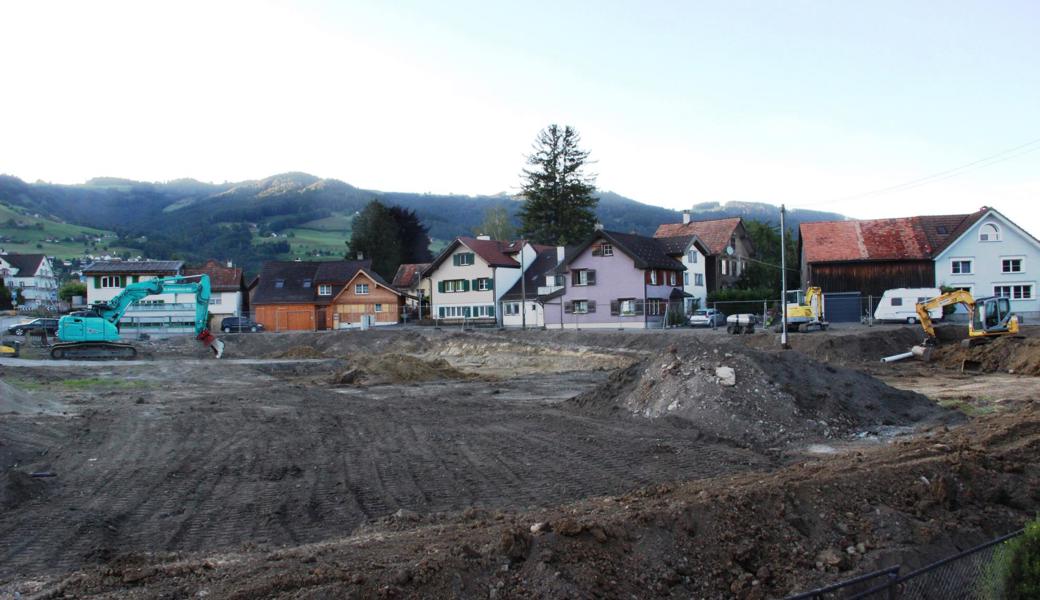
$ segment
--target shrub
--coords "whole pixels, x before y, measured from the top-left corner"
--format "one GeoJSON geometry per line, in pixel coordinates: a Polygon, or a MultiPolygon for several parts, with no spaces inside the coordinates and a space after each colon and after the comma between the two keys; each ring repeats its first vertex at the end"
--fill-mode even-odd
{"type": "Polygon", "coordinates": [[[1023,534],[998,546],[991,561],[985,567],[979,582],[979,597],[987,599],[1023,600],[1040,598],[1040,517],[1027,525],[1023,534]]]}

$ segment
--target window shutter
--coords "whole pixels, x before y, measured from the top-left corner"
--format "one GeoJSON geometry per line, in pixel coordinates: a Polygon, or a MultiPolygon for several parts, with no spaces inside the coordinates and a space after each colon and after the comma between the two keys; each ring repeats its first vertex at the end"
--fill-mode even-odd
{"type": "Polygon", "coordinates": [[[495,306],[493,305],[489,305],[488,308],[488,316],[491,317],[495,317],[495,306]]]}
{"type": "Polygon", "coordinates": [[[645,270],[644,272],[644,276],[645,284],[650,284],[651,281],[650,276],[650,270],[645,270]]]}
{"type": "Polygon", "coordinates": [[[634,315],[643,315],[645,311],[644,301],[638,299],[634,301],[634,315]]]}
{"type": "Polygon", "coordinates": [[[459,266],[460,264],[460,256],[462,256],[457,254],[452,256],[453,266],[459,266]]]}
{"type": "Polygon", "coordinates": [[[471,317],[471,307],[467,306],[463,307],[463,315],[466,319],[471,317]]]}
{"type": "Polygon", "coordinates": [[[588,300],[587,303],[587,312],[590,313],[595,313],[596,311],[596,301],[594,300],[588,300]]]}
{"type": "Polygon", "coordinates": [[[472,289],[477,290],[481,289],[480,288],[479,281],[480,283],[480,278],[475,278],[471,281],[472,287],[472,289]]]}
{"type": "Polygon", "coordinates": [[[467,253],[468,260],[468,264],[475,264],[475,254],[473,253],[467,253]]]}
{"type": "Polygon", "coordinates": [[[444,318],[445,314],[445,307],[439,307],[439,318],[444,318]]]}
{"type": "Polygon", "coordinates": [[[101,277],[96,275],[93,279],[93,287],[96,289],[100,289],[101,285],[101,277]]]}
{"type": "Polygon", "coordinates": [[[138,283],[139,279],[139,276],[135,275],[133,276],[132,277],[132,283],[138,283]]]}
{"type": "Polygon", "coordinates": [[[566,301],[564,304],[564,312],[567,314],[572,314],[573,312],[573,302],[571,301],[566,301]]]}
{"type": "Polygon", "coordinates": [[[587,285],[596,285],[596,271],[591,269],[587,271],[587,285]]]}
{"type": "Polygon", "coordinates": [[[620,316],[620,300],[612,300],[610,303],[610,312],[611,316],[620,316]]]}
{"type": "Polygon", "coordinates": [[[592,247],[592,256],[603,256],[603,252],[602,247],[601,245],[596,245],[592,247]]]}
{"type": "Polygon", "coordinates": [[[462,291],[470,291],[470,283],[469,281],[464,279],[465,280],[460,280],[462,291]]]}
{"type": "Polygon", "coordinates": [[[578,272],[579,271],[575,270],[571,272],[571,286],[578,285],[578,272]]]}
{"type": "MultiPolygon", "coordinates": [[[[437,291],[440,293],[444,293],[445,286],[445,282],[442,280],[437,282],[437,291]]],[[[443,312],[443,307],[442,310],[443,312]]]]}

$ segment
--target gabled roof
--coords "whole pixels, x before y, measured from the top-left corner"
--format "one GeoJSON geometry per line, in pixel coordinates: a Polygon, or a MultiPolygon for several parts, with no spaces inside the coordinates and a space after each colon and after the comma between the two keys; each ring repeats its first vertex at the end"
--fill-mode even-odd
{"type": "Polygon", "coordinates": [[[519,263],[513,257],[520,249],[523,243],[519,241],[485,240],[469,237],[458,237],[449,244],[422,273],[426,276],[438,268],[460,245],[464,245],[485,261],[489,266],[496,267],[519,268],[519,263]]]}
{"type": "Polygon", "coordinates": [[[740,216],[722,219],[665,224],[660,225],[654,234],[654,238],[665,238],[689,235],[696,235],[708,249],[710,255],[718,255],[723,253],[736,229],[742,222],[740,216]]]}
{"type": "Polygon", "coordinates": [[[229,267],[211,258],[204,265],[193,267],[186,267],[182,270],[184,275],[196,275],[205,274],[209,276],[212,291],[219,292],[237,292],[245,289],[245,283],[242,269],[237,267],[229,267]]]}
{"type": "Polygon", "coordinates": [[[807,263],[888,260],[931,260],[985,214],[989,209],[984,209],[972,214],[920,216],[900,218],[802,223],[800,227],[800,241],[807,263]]]}
{"type": "Polygon", "coordinates": [[[0,260],[4,260],[14,268],[19,270],[15,277],[32,277],[39,269],[46,257],[44,254],[5,254],[0,256],[0,260]]]}
{"type": "Polygon", "coordinates": [[[679,236],[656,238],[662,246],[667,254],[671,256],[680,256],[685,254],[692,243],[703,255],[709,255],[710,251],[705,244],[701,241],[699,237],[693,234],[679,236]]]}
{"type": "MultiPolygon", "coordinates": [[[[537,251],[536,257],[528,267],[523,276],[523,290],[526,294],[526,299],[533,299],[537,297],[537,288],[544,285],[546,275],[553,272],[557,264],[558,255],[556,247],[550,246],[534,246],[537,251]]],[[[501,297],[505,300],[515,300],[522,299],[521,281],[519,278],[515,285],[501,297]]]]}
{"type": "Polygon", "coordinates": [[[682,263],[669,256],[659,239],[633,234],[629,234],[605,230],[601,230],[584,243],[568,253],[564,266],[569,265],[574,259],[582,254],[596,241],[602,238],[610,242],[617,248],[633,259],[636,268],[645,269],[662,269],[682,271],[686,269],[682,263]]]}
{"type": "Polygon", "coordinates": [[[1026,238],[1038,247],[1040,247],[1040,241],[1030,233],[1012,221],[997,210],[990,207],[983,206],[979,211],[970,215],[953,231],[940,249],[936,251],[933,257],[937,259],[951,247],[955,243],[972,229],[983,217],[991,215],[995,217],[1006,225],[1013,227],[1023,234],[1026,238]]]}
{"type": "Polygon", "coordinates": [[[367,277],[378,286],[381,287],[394,294],[400,296],[404,294],[390,286],[381,276],[369,269],[362,268],[357,270],[353,276],[342,287],[340,291],[334,295],[333,304],[337,301],[340,295],[346,292],[351,284],[359,277],[363,275],[367,277]]]}
{"type": "Polygon", "coordinates": [[[423,270],[430,266],[430,263],[418,263],[416,264],[404,264],[400,265],[394,277],[391,285],[396,288],[401,289],[408,289],[416,287],[420,281],[423,270]]]}
{"type": "Polygon", "coordinates": [[[170,260],[166,261],[96,261],[83,269],[83,274],[102,273],[147,273],[151,274],[178,273],[183,267],[183,261],[170,260]]]}
{"type": "Polygon", "coordinates": [[[264,263],[252,300],[252,304],[313,304],[324,305],[329,303],[349,280],[361,269],[366,269],[371,273],[371,260],[362,261],[271,261],[264,263]],[[317,296],[319,282],[332,286],[332,294],[327,296],[317,296]],[[282,282],[279,288],[278,281],[282,282]]]}

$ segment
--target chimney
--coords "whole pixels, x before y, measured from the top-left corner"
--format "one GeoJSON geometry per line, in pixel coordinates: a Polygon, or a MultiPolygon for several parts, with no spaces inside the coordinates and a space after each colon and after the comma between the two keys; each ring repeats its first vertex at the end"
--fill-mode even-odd
{"type": "Polygon", "coordinates": [[[485,234],[481,234],[476,237],[476,239],[481,240],[490,241],[491,237],[485,234]]]}
{"type": "Polygon", "coordinates": [[[600,222],[596,222],[594,227],[596,231],[603,231],[604,229],[604,225],[600,222]]]}
{"type": "Polygon", "coordinates": [[[565,246],[557,246],[556,249],[557,265],[561,264],[565,258],[565,246]]]}
{"type": "Polygon", "coordinates": [[[364,260],[364,257],[363,252],[359,251],[356,254],[356,259],[359,261],[364,260]]]}
{"type": "Polygon", "coordinates": [[[232,260],[228,260],[226,264],[227,268],[233,268],[233,262],[232,260]]]}
{"type": "Polygon", "coordinates": [[[685,209],[682,211],[683,219],[683,224],[689,224],[691,221],[691,210],[689,209],[685,209]]]}

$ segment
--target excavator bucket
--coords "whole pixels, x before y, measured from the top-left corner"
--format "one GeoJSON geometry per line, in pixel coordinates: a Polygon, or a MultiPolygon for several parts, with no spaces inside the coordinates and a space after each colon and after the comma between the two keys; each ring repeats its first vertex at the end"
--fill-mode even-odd
{"type": "Polygon", "coordinates": [[[210,348],[218,359],[222,357],[225,346],[224,342],[218,339],[207,329],[201,332],[196,338],[203,343],[203,345],[210,348]]]}

